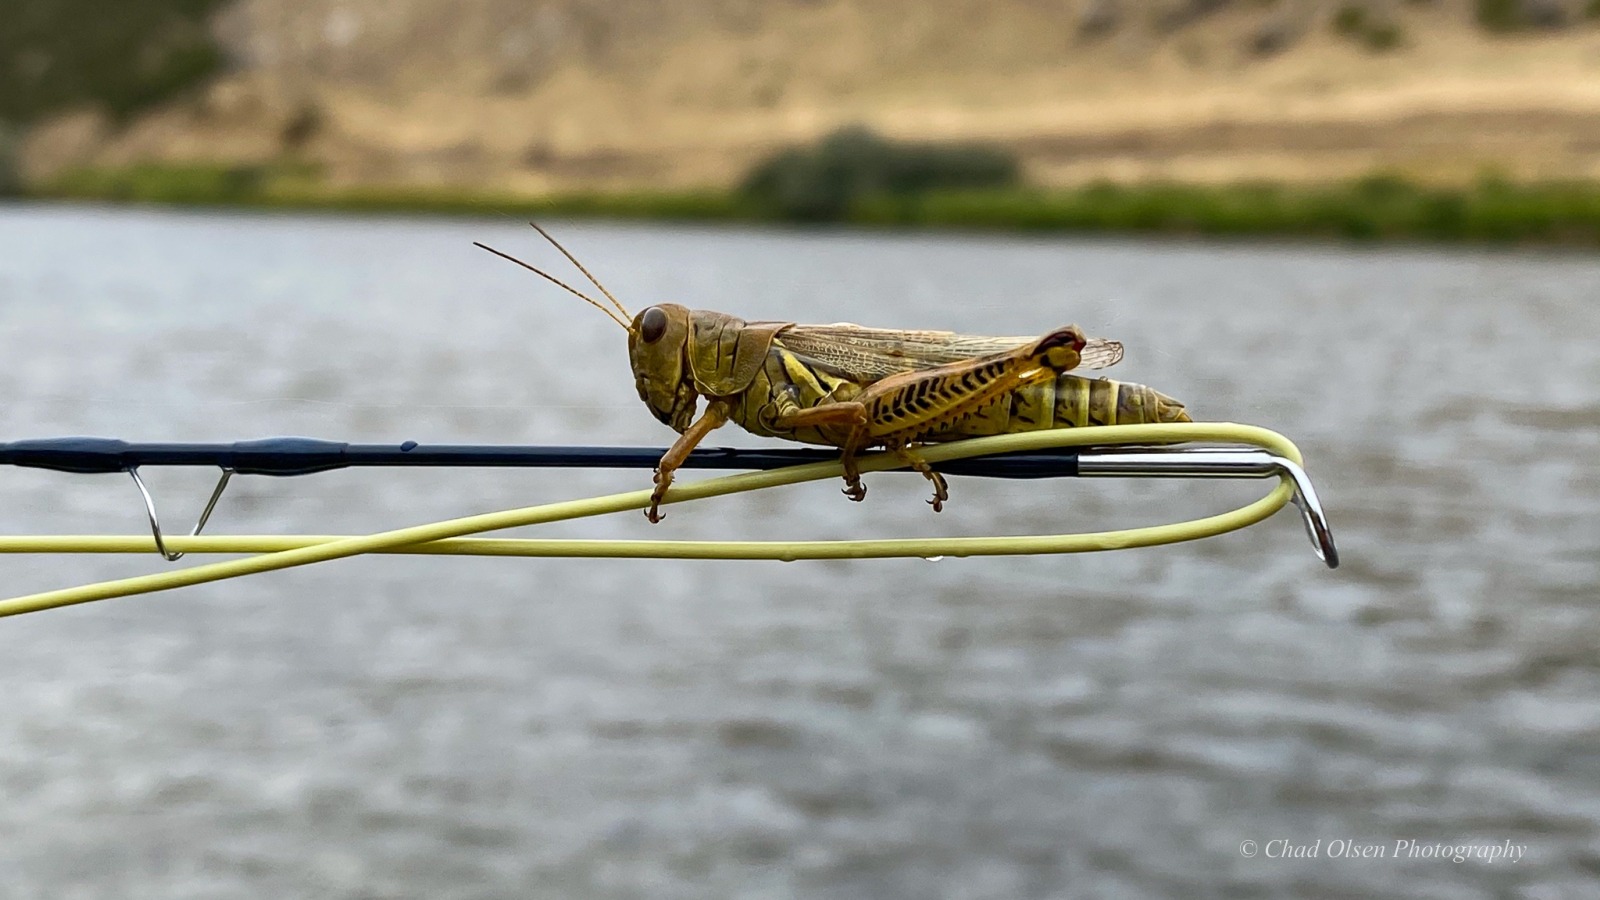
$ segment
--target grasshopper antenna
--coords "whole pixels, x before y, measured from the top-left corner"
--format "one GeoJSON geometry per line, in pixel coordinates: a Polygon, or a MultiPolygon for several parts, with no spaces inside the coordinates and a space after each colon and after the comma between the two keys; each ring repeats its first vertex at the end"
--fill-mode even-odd
{"type": "MultiPolygon", "coordinates": [[[[631,333],[633,330],[626,320],[619,317],[604,305],[553,276],[517,258],[479,242],[473,242],[475,246],[516,264],[542,277],[599,309],[615,322],[631,333]]],[[[612,302],[616,303],[613,297],[612,302]]]]}
{"type": "Polygon", "coordinates": [[[624,321],[631,320],[632,316],[626,309],[609,291],[604,285],[600,282],[568,251],[537,223],[530,221],[529,223],[534,229],[557,249],[593,283],[616,307],[621,312],[624,321]]]}

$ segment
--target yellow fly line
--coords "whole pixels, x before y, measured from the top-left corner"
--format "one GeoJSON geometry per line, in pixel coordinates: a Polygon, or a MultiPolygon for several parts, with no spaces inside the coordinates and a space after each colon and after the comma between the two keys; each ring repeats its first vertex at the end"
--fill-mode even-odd
{"type": "MultiPolygon", "coordinates": [[[[255,554],[241,558],[0,600],[0,617],[177,588],[371,553],[395,553],[482,556],[784,560],[957,557],[1075,553],[1156,546],[1210,537],[1253,525],[1277,512],[1294,497],[1294,486],[1286,474],[1266,497],[1224,513],[1182,522],[1103,532],[1038,535],[823,541],[728,541],[495,539],[467,537],[486,532],[646,508],[651,498],[647,490],[513,509],[358,536],[313,535],[165,537],[167,549],[181,553],[255,554]]],[[[1289,439],[1261,427],[1227,423],[1180,423],[1056,429],[979,438],[921,447],[918,453],[935,463],[975,456],[1069,447],[1209,442],[1250,445],[1268,450],[1300,466],[1304,460],[1289,439]]],[[[674,484],[665,501],[675,503],[841,476],[838,462],[822,462],[674,484]]],[[[0,553],[151,553],[157,550],[153,536],[57,535],[0,537],[0,553]]],[[[904,467],[892,454],[872,454],[859,460],[864,473],[904,467]]]]}

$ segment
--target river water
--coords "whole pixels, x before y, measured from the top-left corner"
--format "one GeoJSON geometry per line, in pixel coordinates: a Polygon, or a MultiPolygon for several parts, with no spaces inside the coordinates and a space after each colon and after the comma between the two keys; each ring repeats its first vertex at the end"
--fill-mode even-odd
{"type": "MultiPolygon", "coordinates": [[[[0,879],[5,897],[683,897],[1561,897],[1590,895],[1600,855],[1600,258],[1532,253],[550,224],[632,309],[664,299],[759,318],[1025,334],[1073,321],[1129,346],[1116,374],[1184,399],[1198,418],[1254,422],[1287,433],[1307,452],[1347,563],[1325,571],[1289,512],[1235,535],[1175,547],[1074,557],[812,564],[365,558],[0,621],[0,879]],[[1425,857],[1402,843],[1522,847],[1519,861],[1425,857]]],[[[598,312],[469,245],[481,239],[556,265],[518,221],[207,214],[0,206],[0,439],[88,433],[142,440],[234,440],[291,433],[347,440],[665,445],[671,436],[635,398],[621,331],[598,312]]],[[[553,537],[851,537],[1093,530],[1205,514],[1260,493],[1262,484],[954,482],[947,511],[931,515],[920,477],[878,474],[863,505],[820,483],[674,508],[659,527],[633,513],[538,530],[553,537]]],[[[210,527],[219,532],[360,532],[643,486],[644,472],[369,471],[237,480],[210,527]]],[[[143,513],[126,478],[0,470],[0,529],[8,533],[139,532],[143,513]]],[[[162,568],[154,558],[0,557],[0,597],[162,568]]],[[[192,518],[211,483],[205,471],[149,472],[169,519],[192,518]]],[[[712,443],[759,444],[731,429],[712,443]]]]}

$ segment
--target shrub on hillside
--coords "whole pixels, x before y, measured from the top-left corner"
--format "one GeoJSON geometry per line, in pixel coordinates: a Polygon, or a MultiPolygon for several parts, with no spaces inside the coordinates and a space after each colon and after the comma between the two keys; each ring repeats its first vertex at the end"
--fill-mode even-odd
{"type": "Polygon", "coordinates": [[[1398,23],[1388,16],[1375,14],[1364,3],[1347,3],[1338,8],[1332,21],[1334,31],[1346,38],[1360,43],[1373,52],[1383,52],[1398,48],[1403,41],[1403,34],[1398,23]]]}
{"type": "Polygon", "coordinates": [[[1474,0],[1474,13],[1479,26],[1491,31],[1512,31],[1527,28],[1558,28],[1568,24],[1570,13],[1566,0],[1474,0]]]}
{"type": "Polygon", "coordinates": [[[207,29],[206,19],[221,0],[4,0],[0,26],[0,103],[0,118],[23,124],[69,106],[97,105],[122,118],[209,76],[221,66],[221,56],[207,29]]]}
{"type": "Polygon", "coordinates": [[[740,188],[744,196],[786,218],[805,220],[835,220],[845,218],[859,201],[874,196],[912,197],[937,190],[1004,187],[1018,183],[1021,169],[1014,155],[998,147],[976,143],[948,144],[892,141],[860,126],[840,129],[814,145],[785,149],[753,167],[740,188]]]}
{"type": "Polygon", "coordinates": [[[4,121],[0,119],[0,197],[21,193],[22,188],[19,155],[20,134],[18,130],[4,121]]]}

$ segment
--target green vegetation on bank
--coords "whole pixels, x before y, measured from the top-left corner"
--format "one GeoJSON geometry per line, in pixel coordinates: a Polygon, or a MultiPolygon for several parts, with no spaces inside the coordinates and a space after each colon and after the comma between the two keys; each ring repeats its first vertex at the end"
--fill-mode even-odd
{"type": "Polygon", "coordinates": [[[549,215],[657,220],[734,220],[758,218],[758,212],[739,196],[725,192],[645,193],[578,193],[536,198],[500,193],[476,193],[465,189],[412,187],[332,188],[319,183],[311,167],[287,164],[263,166],[178,166],[149,164],[122,169],[82,169],[69,172],[46,184],[33,186],[27,194],[37,199],[62,199],[162,205],[454,215],[549,215]]]}
{"type": "Polygon", "coordinates": [[[745,194],[727,192],[588,194],[533,198],[439,189],[336,189],[319,185],[308,169],[289,167],[143,167],[114,171],[78,171],[32,191],[34,197],[204,206],[481,215],[605,217],[642,220],[841,223],[867,226],[1035,231],[1126,232],[1237,236],[1305,236],[1337,239],[1514,242],[1600,247],[1600,182],[1518,184],[1489,176],[1463,189],[1427,187],[1391,175],[1320,186],[1245,184],[1209,186],[1156,183],[1126,186],[1102,183],[1074,189],[993,188],[869,194],[857,197],[837,215],[825,219],[788,215],[745,194]]]}
{"type": "Polygon", "coordinates": [[[1161,232],[1202,235],[1292,235],[1362,240],[1402,240],[1551,243],[1600,247],[1600,183],[1515,184],[1489,177],[1467,188],[1425,187],[1396,177],[1379,175],[1352,182],[1319,186],[1289,186],[1254,184],[1204,186],[1155,183],[1135,186],[1096,185],[1070,191],[957,193],[930,195],[912,203],[881,202],[863,205],[851,219],[862,223],[1048,230],[1161,232]]]}

